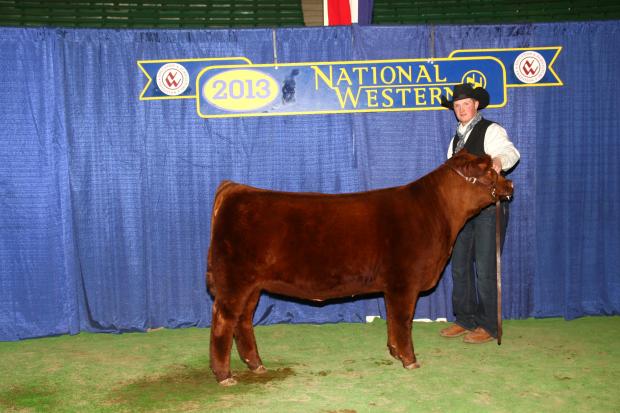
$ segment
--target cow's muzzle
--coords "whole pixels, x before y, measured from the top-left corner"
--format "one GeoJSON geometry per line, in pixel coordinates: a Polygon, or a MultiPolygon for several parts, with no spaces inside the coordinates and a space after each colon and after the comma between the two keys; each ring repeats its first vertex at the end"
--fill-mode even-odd
{"type": "Polygon", "coordinates": [[[512,198],[514,190],[513,183],[512,181],[504,178],[500,177],[497,183],[492,189],[492,194],[494,199],[506,200],[510,200],[512,198]]]}

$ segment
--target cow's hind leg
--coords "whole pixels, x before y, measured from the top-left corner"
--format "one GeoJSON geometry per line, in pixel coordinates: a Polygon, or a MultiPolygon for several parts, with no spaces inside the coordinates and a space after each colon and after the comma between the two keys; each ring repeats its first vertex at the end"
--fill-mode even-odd
{"type": "Polygon", "coordinates": [[[234,335],[237,348],[240,358],[246,363],[250,370],[256,373],[263,373],[267,371],[263,365],[258,352],[253,326],[253,315],[260,296],[260,289],[249,295],[244,308],[240,316],[234,331],[234,335]]]}
{"type": "Polygon", "coordinates": [[[234,307],[216,297],[215,301],[213,305],[210,345],[210,363],[211,369],[220,384],[227,386],[236,384],[236,380],[232,376],[230,369],[230,356],[233,338],[233,331],[238,320],[239,312],[235,311],[234,307]]]}
{"type": "Polygon", "coordinates": [[[388,348],[392,356],[400,360],[405,368],[411,369],[419,367],[414,352],[411,334],[412,321],[417,295],[413,297],[401,291],[397,293],[385,293],[385,300],[387,313],[388,333],[388,348]]]}

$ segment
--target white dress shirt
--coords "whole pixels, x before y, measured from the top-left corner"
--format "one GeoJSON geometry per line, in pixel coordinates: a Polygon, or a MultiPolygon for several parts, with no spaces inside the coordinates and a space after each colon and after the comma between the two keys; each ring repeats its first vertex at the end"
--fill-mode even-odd
{"type": "MultiPolygon", "coordinates": [[[[504,171],[508,170],[514,166],[520,158],[520,153],[509,139],[506,131],[503,127],[496,123],[492,123],[486,131],[484,142],[484,151],[493,158],[499,157],[504,171]]],[[[447,158],[452,158],[453,139],[452,137],[448,149],[447,158]]],[[[459,132],[463,132],[473,119],[464,125],[460,124],[458,125],[459,132]]],[[[471,133],[471,130],[465,137],[465,141],[466,143],[471,133]]]]}

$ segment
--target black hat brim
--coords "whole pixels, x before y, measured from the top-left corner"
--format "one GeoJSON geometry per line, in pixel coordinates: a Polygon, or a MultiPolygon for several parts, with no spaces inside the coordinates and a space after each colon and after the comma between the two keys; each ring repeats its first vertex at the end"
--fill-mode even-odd
{"type": "MultiPolygon", "coordinates": [[[[458,101],[467,98],[471,98],[479,102],[478,110],[484,109],[490,102],[490,95],[483,87],[478,87],[472,90],[471,96],[466,96],[456,100],[458,101]]],[[[440,99],[441,99],[441,106],[445,107],[451,110],[454,110],[454,100],[450,101],[443,94],[440,99]]]]}

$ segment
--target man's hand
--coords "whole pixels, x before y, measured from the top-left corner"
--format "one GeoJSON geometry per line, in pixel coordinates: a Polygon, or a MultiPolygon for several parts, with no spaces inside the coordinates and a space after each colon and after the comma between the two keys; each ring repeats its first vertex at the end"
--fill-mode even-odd
{"type": "Polygon", "coordinates": [[[498,157],[492,159],[492,163],[493,163],[492,167],[498,174],[501,172],[502,168],[502,163],[500,158],[498,157]]]}

